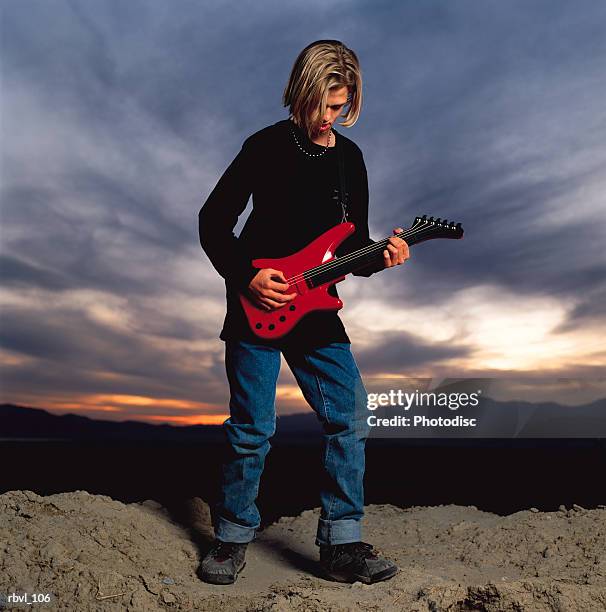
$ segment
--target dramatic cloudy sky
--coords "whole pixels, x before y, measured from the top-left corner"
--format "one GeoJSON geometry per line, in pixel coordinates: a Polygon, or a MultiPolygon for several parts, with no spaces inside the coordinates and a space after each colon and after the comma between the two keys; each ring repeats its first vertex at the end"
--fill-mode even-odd
{"type": "MultiPolygon", "coordinates": [[[[351,278],[339,286],[346,305],[342,313],[363,376],[496,377],[538,380],[534,395],[568,399],[572,388],[589,397],[605,378],[606,266],[606,2],[497,0],[275,2],[3,0],[2,5],[2,96],[1,329],[2,401],[119,420],[127,418],[178,423],[221,422],[228,411],[220,328],[224,313],[224,285],[199,246],[197,211],[248,135],[288,115],[279,100],[295,56],[309,41],[337,37],[358,52],[365,80],[365,104],[359,123],[345,133],[362,147],[369,173],[371,237],[381,239],[423,212],[460,221],[467,231],[463,242],[436,241],[415,247],[407,264],[369,278],[351,278]]],[[[306,409],[285,365],[280,378],[278,409],[282,414],[306,409]]]]}

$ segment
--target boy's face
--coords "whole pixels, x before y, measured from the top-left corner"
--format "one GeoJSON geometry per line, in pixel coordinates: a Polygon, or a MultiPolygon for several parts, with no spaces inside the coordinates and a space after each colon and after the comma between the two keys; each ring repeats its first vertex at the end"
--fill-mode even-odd
{"type": "Polygon", "coordinates": [[[342,114],[343,108],[347,102],[349,92],[347,86],[342,86],[344,87],[330,89],[328,94],[327,103],[322,119],[322,123],[314,129],[315,135],[318,136],[326,134],[338,117],[342,114]]]}

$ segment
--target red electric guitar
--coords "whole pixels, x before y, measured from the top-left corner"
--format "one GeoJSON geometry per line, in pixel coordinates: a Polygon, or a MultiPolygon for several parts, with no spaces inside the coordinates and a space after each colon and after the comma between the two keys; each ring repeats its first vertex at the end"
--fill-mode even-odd
{"type": "MultiPolygon", "coordinates": [[[[253,266],[260,269],[271,268],[282,270],[290,287],[285,293],[297,292],[297,296],[284,306],[270,311],[266,311],[254,303],[245,294],[240,294],[241,302],[251,328],[256,335],[264,339],[277,339],[286,334],[307,314],[315,310],[339,310],[344,302],[328,293],[328,287],[345,279],[346,275],[364,267],[387,247],[388,238],[338,258],[334,254],[339,245],[355,231],[354,223],[346,222],[335,226],[321,235],[300,251],[287,257],[268,259],[256,259],[251,262],[253,266]]],[[[461,224],[457,224],[424,215],[416,218],[413,226],[396,235],[406,241],[409,246],[428,240],[437,238],[460,239],[463,235],[461,224]]]]}

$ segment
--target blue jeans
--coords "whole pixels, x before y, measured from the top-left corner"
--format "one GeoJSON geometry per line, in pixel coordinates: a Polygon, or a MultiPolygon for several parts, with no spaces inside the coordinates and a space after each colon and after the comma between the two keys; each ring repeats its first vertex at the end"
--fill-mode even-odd
{"type": "Polygon", "coordinates": [[[276,431],[275,397],[282,352],[307,401],[314,410],[323,427],[323,460],[327,484],[320,494],[321,510],[317,531],[316,544],[341,544],[361,540],[361,522],[364,512],[363,480],[365,465],[365,445],[370,429],[366,422],[366,391],[348,343],[334,343],[312,350],[286,349],[228,340],[226,344],[225,363],[230,389],[230,417],[223,425],[229,444],[229,456],[223,467],[221,497],[213,512],[215,535],[219,540],[242,543],[252,541],[260,524],[260,515],[255,502],[266,456],[270,449],[269,439],[276,431]]]}

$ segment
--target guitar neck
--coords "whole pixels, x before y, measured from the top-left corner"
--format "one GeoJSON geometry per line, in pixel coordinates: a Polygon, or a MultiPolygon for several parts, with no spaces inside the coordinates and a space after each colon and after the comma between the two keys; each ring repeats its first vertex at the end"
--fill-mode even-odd
{"type": "MultiPolygon", "coordinates": [[[[378,257],[382,257],[382,253],[389,243],[389,237],[343,256],[329,261],[306,271],[303,275],[308,285],[312,288],[339,278],[363,268],[376,261],[378,257]]],[[[448,225],[447,222],[434,221],[433,217],[429,219],[424,218],[417,218],[414,226],[395,235],[403,239],[410,246],[435,238],[459,238],[463,235],[459,224],[448,225]],[[448,232],[454,232],[451,237],[448,232]]]]}

